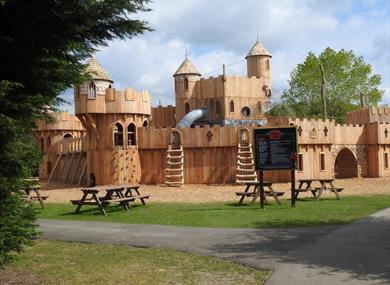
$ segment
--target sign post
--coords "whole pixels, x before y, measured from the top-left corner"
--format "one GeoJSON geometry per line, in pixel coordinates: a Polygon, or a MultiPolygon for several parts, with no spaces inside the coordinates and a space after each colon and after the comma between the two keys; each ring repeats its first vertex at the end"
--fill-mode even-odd
{"type": "Polygon", "coordinates": [[[259,172],[258,174],[260,182],[260,207],[264,209],[263,171],[272,170],[291,170],[291,207],[295,207],[295,173],[297,162],[297,132],[296,127],[292,126],[287,127],[276,127],[258,128],[254,130],[255,161],[255,169],[259,172]]]}

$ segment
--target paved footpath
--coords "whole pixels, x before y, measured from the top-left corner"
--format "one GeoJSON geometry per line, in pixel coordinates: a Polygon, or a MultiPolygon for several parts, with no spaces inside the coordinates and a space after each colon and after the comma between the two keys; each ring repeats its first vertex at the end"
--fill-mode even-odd
{"type": "Polygon", "coordinates": [[[390,207],[352,224],[344,226],[327,226],[311,228],[287,229],[230,229],[202,228],[108,223],[53,220],[39,220],[40,229],[45,239],[98,243],[120,244],[141,247],[162,247],[182,251],[186,251],[228,259],[260,269],[270,269],[274,271],[271,277],[267,280],[266,285],[294,284],[313,284],[317,285],[328,284],[358,285],[363,284],[390,284],[390,207]]]}

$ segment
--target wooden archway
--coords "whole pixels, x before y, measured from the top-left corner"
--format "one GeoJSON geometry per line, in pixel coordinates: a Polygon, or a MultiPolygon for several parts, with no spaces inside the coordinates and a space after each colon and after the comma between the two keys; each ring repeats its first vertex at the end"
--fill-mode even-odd
{"type": "Polygon", "coordinates": [[[176,130],[172,130],[170,136],[170,144],[174,150],[180,148],[181,142],[181,136],[180,132],[176,130]]]}
{"type": "Polygon", "coordinates": [[[240,144],[243,145],[248,145],[249,143],[250,138],[249,135],[249,130],[246,128],[243,128],[239,129],[239,137],[238,139],[240,144]]]}
{"type": "Polygon", "coordinates": [[[334,171],[335,169],[335,178],[349,178],[358,177],[358,165],[357,158],[353,151],[346,147],[343,147],[338,153],[335,160],[334,171]]]}

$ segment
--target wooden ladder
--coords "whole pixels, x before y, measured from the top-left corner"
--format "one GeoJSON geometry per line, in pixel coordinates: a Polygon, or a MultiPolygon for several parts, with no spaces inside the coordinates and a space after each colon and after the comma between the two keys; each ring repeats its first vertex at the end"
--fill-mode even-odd
{"type": "Polygon", "coordinates": [[[168,146],[167,155],[167,164],[165,174],[165,182],[167,186],[174,186],[179,187],[183,186],[184,182],[184,153],[181,144],[179,148],[174,148],[170,145],[168,146]]]}
{"type": "Polygon", "coordinates": [[[254,167],[254,160],[253,155],[252,146],[249,142],[249,144],[238,144],[237,164],[236,183],[239,184],[244,184],[250,182],[257,182],[257,176],[254,167]]]}

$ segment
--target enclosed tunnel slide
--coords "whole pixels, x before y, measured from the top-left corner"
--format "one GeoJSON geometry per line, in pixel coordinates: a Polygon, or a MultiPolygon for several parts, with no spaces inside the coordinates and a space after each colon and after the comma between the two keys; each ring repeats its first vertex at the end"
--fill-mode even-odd
{"type": "Polygon", "coordinates": [[[182,128],[189,127],[196,121],[200,119],[206,118],[208,115],[208,109],[204,108],[200,109],[196,109],[186,114],[179,122],[176,126],[176,128],[182,128]]]}

